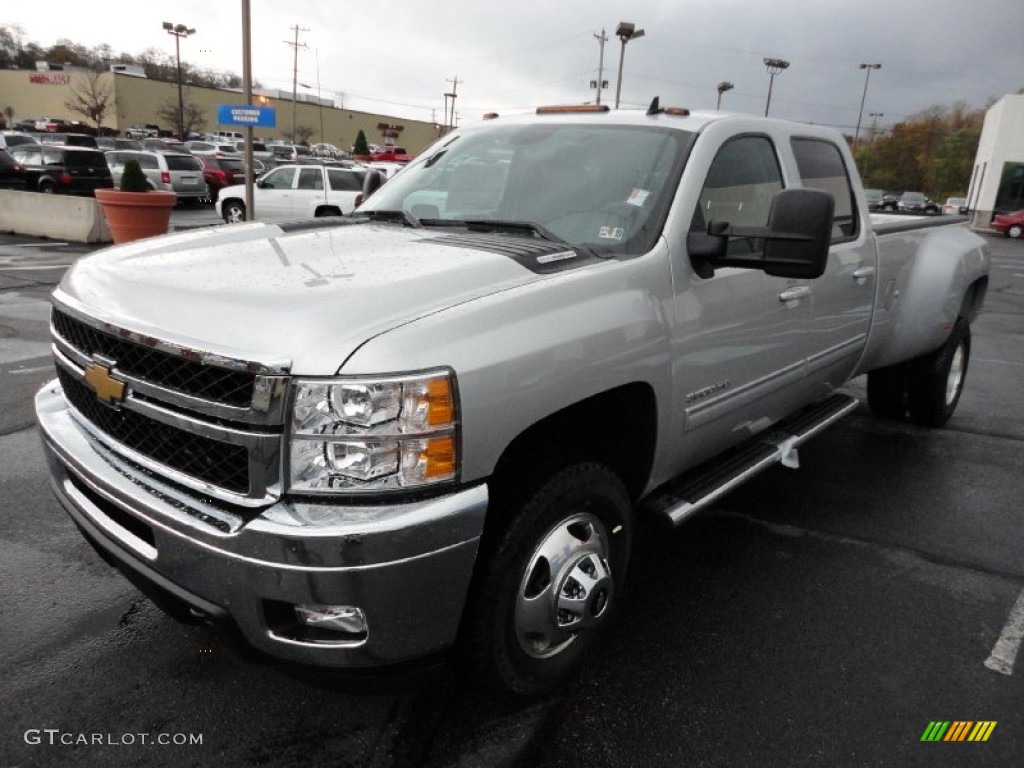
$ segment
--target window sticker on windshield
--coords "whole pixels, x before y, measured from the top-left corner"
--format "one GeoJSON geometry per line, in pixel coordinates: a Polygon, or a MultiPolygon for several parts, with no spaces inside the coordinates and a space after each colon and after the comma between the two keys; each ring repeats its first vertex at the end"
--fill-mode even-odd
{"type": "Polygon", "coordinates": [[[624,235],[624,229],[620,227],[614,227],[602,226],[599,231],[599,237],[605,239],[622,240],[624,235]]]}
{"type": "Polygon", "coordinates": [[[632,205],[639,207],[643,206],[651,191],[637,188],[633,188],[627,198],[626,203],[632,205]]]}

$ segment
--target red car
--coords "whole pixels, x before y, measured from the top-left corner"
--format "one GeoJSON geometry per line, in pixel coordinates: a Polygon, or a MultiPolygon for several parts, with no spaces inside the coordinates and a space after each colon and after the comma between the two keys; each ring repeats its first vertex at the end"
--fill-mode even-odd
{"type": "Polygon", "coordinates": [[[1011,238],[1020,239],[1024,234],[1024,209],[1013,213],[997,215],[993,218],[991,225],[994,230],[1011,238]]]}
{"type": "Polygon", "coordinates": [[[225,158],[198,154],[194,156],[201,161],[203,166],[203,175],[208,187],[210,202],[216,202],[220,190],[226,187],[245,183],[245,173],[241,158],[225,158]]]}
{"type": "Polygon", "coordinates": [[[390,146],[386,146],[381,152],[371,153],[371,161],[401,162],[400,163],[409,162],[415,156],[408,154],[404,147],[390,146]]]}

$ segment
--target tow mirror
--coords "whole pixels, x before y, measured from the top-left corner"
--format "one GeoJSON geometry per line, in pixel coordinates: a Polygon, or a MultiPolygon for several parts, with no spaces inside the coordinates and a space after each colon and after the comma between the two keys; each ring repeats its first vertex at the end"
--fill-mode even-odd
{"type": "Polygon", "coordinates": [[[379,170],[371,169],[366,174],[363,182],[362,193],[362,201],[369,199],[383,184],[383,176],[379,170]]]}
{"type": "Polygon", "coordinates": [[[773,197],[767,227],[735,226],[726,221],[708,221],[706,232],[697,230],[690,233],[687,240],[688,253],[697,275],[706,278],[713,276],[716,267],[734,267],[760,269],[772,276],[808,279],[818,278],[825,272],[831,238],[834,208],[834,200],[830,194],[815,189],[784,189],[773,197]],[[727,251],[729,238],[756,238],[765,240],[761,254],[730,255],[727,251]]]}

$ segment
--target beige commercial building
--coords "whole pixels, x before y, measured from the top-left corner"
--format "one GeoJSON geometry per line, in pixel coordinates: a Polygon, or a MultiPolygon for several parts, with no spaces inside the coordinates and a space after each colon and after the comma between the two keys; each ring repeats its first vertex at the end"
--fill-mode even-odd
{"type": "MultiPolygon", "coordinates": [[[[359,130],[363,130],[369,143],[400,145],[412,153],[419,152],[437,137],[438,127],[432,123],[338,108],[330,101],[300,94],[294,104],[295,126],[310,129],[310,143],[328,142],[346,150],[354,143],[359,130]]],[[[92,124],[88,118],[69,109],[66,105],[76,91],[83,92],[87,86],[89,74],[80,70],[58,71],[0,70],[0,110],[13,109],[14,120],[50,117],[92,124]]],[[[169,104],[176,112],[178,103],[177,82],[163,82],[129,74],[106,72],[99,76],[98,88],[109,90],[112,96],[101,126],[121,134],[135,123],[151,123],[176,132],[176,127],[157,117],[157,112],[169,104]]],[[[197,106],[206,121],[202,131],[238,130],[242,128],[217,124],[218,105],[241,105],[245,103],[242,93],[238,91],[191,86],[186,84],[183,88],[185,104],[197,106]]],[[[261,138],[282,137],[292,129],[293,104],[290,93],[271,92],[256,98],[258,105],[276,108],[276,128],[257,128],[254,133],[261,138]]]]}

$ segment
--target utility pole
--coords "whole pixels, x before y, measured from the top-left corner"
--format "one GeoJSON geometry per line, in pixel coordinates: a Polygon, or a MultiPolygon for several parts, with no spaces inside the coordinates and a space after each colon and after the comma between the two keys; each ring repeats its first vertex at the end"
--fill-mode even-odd
{"type": "Polygon", "coordinates": [[[599,41],[600,52],[599,57],[599,67],[597,83],[597,89],[596,104],[601,105],[601,94],[604,82],[603,79],[603,68],[604,46],[609,39],[606,35],[604,27],[602,28],[600,36],[596,34],[592,35],[599,41]]]}
{"type": "Polygon", "coordinates": [[[294,42],[285,40],[285,43],[292,46],[294,50],[293,79],[293,96],[292,119],[292,132],[291,137],[293,144],[296,139],[296,114],[297,92],[297,65],[298,51],[300,47],[304,48],[308,47],[305,42],[300,44],[298,40],[300,32],[305,32],[310,31],[309,28],[300,27],[297,25],[290,27],[295,33],[295,38],[294,42]]]}
{"type": "Polygon", "coordinates": [[[459,83],[459,80],[456,74],[455,79],[446,79],[446,82],[450,82],[453,83],[452,91],[445,94],[446,100],[446,113],[445,117],[448,128],[448,132],[452,131],[455,114],[455,100],[457,97],[457,87],[459,83]],[[448,98],[451,98],[451,117],[449,118],[448,109],[447,111],[448,98]]]}

